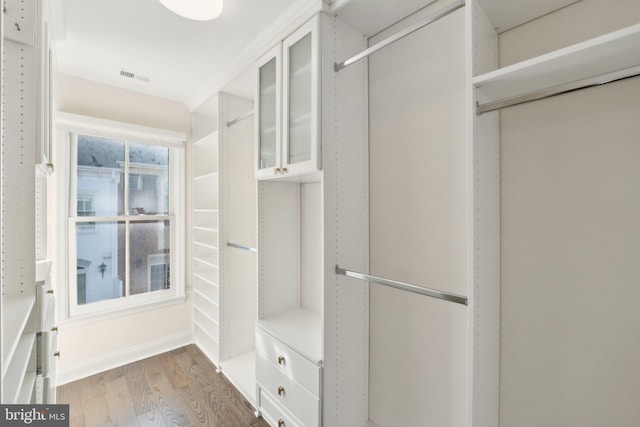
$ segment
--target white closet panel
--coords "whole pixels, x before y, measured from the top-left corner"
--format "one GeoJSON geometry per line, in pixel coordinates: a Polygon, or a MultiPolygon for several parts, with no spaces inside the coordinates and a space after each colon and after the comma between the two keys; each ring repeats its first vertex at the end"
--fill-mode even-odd
{"type": "MultiPolygon", "coordinates": [[[[635,397],[640,395],[640,342],[637,338],[640,322],[636,302],[640,297],[640,289],[637,285],[640,244],[640,169],[639,118],[640,79],[628,80],[503,110],[501,114],[502,286],[500,376],[500,426],[530,427],[546,425],[613,426],[636,426],[640,421],[640,408],[635,397]]],[[[556,48],[575,42],[574,37],[594,37],[640,21],[640,7],[633,1],[598,2],[586,0],[555,14],[542,18],[500,36],[502,65],[538,54],[541,49],[556,48]]]]}
{"type": "MultiPolygon", "coordinates": [[[[466,100],[464,11],[460,10],[373,54],[369,59],[370,100],[370,272],[374,275],[460,294],[467,295],[467,216],[466,100]]],[[[369,413],[371,421],[382,427],[400,426],[465,426],[467,416],[467,307],[378,286],[372,284],[370,298],[370,356],[369,413]]],[[[440,9],[446,3],[439,2],[423,11],[426,15],[440,9]]]]}

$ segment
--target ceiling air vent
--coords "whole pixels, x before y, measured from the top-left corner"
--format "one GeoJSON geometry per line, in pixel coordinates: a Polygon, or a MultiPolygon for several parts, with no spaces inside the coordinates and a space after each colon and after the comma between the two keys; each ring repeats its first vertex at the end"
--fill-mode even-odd
{"type": "Polygon", "coordinates": [[[142,82],[147,83],[151,80],[150,77],[142,75],[132,72],[124,70],[120,70],[120,76],[131,79],[134,79],[142,82]]]}

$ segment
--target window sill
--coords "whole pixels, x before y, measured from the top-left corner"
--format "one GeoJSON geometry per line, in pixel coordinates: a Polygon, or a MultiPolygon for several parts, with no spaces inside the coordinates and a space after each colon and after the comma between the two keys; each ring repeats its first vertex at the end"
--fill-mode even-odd
{"type": "Polygon", "coordinates": [[[87,313],[74,314],[60,322],[60,327],[74,327],[83,326],[92,323],[104,321],[154,310],[185,303],[187,299],[187,295],[178,295],[150,301],[141,302],[134,305],[130,305],[120,308],[113,308],[87,313]]]}

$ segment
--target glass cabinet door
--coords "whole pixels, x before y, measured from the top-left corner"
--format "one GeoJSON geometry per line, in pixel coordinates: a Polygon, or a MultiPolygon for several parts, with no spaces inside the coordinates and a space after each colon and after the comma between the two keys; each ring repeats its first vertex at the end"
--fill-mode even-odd
{"type": "Polygon", "coordinates": [[[283,132],[283,173],[299,173],[319,169],[318,140],[318,69],[318,19],[314,18],[302,27],[283,42],[283,69],[284,73],[283,116],[285,122],[283,132]]]}
{"type": "Polygon", "coordinates": [[[256,177],[263,177],[277,175],[281,170],[281,132],[280,128],[281,118],[281,49],[279,45],[263,56],[258,62],[257,127],[256,177]]]}

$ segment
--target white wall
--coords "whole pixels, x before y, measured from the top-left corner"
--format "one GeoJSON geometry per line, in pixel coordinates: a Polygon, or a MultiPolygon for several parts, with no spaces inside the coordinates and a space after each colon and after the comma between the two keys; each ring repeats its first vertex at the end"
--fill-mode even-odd
{"type": "MultiPolygon", "coordinates": [[[[58,364],[58,381],[64,383],[149,356],[192,342],[193,338],[192,303],[190,296],[186,301],[166,307],[89,322],[64,321],[64,301],[58,301],[59,336],[58,345],[61,354],[58,364]]],[[[191,119],[189,112],[183,104],[120,89],[65,75],[55,75],[55,88],[54,111],[60,111],[182,132],[190,133],[191,119]]],[[[58,273],[56,286],[58,297],[63,296],[64,281],[59,266],[66,265],[66,252],[59,244],[56,248],[55,261],[58,273]]],[[[54,192],[65,187],[63,171],[57,171],[54,192]]],[[[55,141],[56,156],[61,156],[63,141],[55,141]]],[[[53,208],[60,215],[66,207],[59,205],[53,208]]],[[[53,194],[52,200],[59,201],[60,197],[53,194]]],[[[189,167],[190,152],[185,155],[189,167]]],[[[187,229],[191,226],[187,217],[187,229]]],[[[55,231],[57,226],[50,223],[55,231]]],[[[187,293],[191,289],[188,282],[187,293]]]]}
{"type": "MultiPolygon", "coordinates": [[[[640,419],[640,352],[638,302],[640,295],[638,280],[638,257],[640,253],[640,146],[638,138],[640,131],[640,80],[636,78],[506,109],[501,112],[501,181],[502,281],[500,395],[500,425],[525,427],[544,426],[637,426],[640,419]]],[[[586,0],[500,35],[500,58],[502,66],[640,22],[640,8],[636,0],[595,1],[586,0]]]]}
{"type": "MultiPolygon", "coordinates": [[[[460,10],[426,27],[372,55],[369,60],[370,161],[370,274],[463,295],[467,294],[467,227],[465,89],[464,11],[460,10]]],[[[371,421],[382,427],[402,426],[409,427],[436,426],[461,427],[466,424],[467,308],[463,306],[372,284],[370,296],[370,353],[369,414],[371,421]]],[[[396,32],[399,28],[392,28],[369,43],[396,32]]],[[[428,14],[443,6],[439,3],[423,11],[428,14]]]]}

